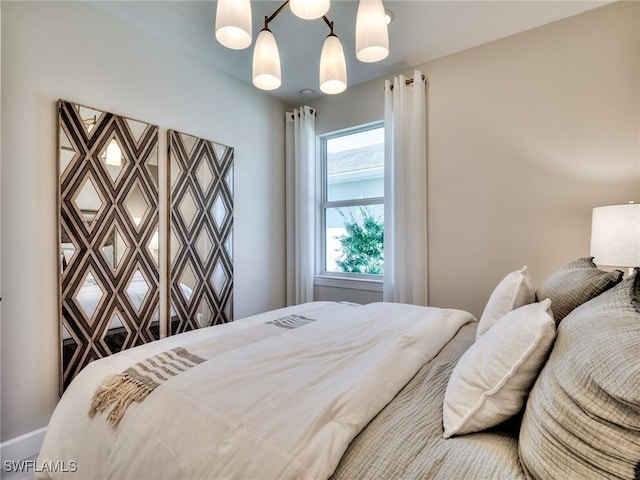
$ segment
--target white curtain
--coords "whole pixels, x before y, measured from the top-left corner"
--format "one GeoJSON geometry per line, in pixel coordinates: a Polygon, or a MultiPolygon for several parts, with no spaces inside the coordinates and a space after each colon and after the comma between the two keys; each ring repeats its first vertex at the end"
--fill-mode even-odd
{"type": "Polygon", "coordinates": [[[286,114],[286,217],[287,305],[295,305],[313,300],[314,254],[315,198],[315,110],[306,105],[286,114]]]}
{"type": "Polygon", "coordinates": [[[385,223],[384,301],[428,305],[427,242],[427,190],[426,89],[423,74],[415,70],[412,84],[407,84],[407,78],[400,76],[385,82],[385,202],[384,219],[385,223]]]}

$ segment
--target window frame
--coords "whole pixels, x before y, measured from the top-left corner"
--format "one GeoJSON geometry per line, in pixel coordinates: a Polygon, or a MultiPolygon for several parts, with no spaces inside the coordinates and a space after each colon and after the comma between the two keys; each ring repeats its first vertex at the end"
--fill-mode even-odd
{"type": "Polygon", "coordinates": [[[314,281],[315,285],[382,292],[383,275],[353,273],[349,272],[335,272],[326,270],[326,211],[331,208],[348,207],[356,207],[372,205],[381,205],[384,209],[384,196],[359,199],[337,200],[327,201],[328,176],[327,153],[327,141],[337,138],[385,127],[384,120],[369,123],[343,129],[325,134],[318,135],[317,139],[319,164],[318,199],[318,220],[317,225],[318,231],[316,235],[318,247],[316,251],[316,275],[314,281]]]}

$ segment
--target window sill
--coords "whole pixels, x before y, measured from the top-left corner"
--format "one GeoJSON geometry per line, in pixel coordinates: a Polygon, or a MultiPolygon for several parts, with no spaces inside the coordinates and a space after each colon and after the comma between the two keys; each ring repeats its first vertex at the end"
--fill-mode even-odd
{"type": "Polygon", "coordinates": [[[360,278],[341,276],[323,275],[317,275],[314,279],[314,285],[327,287],[352,289],[376,292],[383,292],[383,280],[381,279],[360,278]]]}

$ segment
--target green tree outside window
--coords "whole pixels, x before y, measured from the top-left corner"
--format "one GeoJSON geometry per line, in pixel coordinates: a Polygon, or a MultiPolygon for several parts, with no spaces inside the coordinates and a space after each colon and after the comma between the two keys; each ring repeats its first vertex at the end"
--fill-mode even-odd
{"type": "Polygon", "coordinates": [[[336,261],[337,268],[343,272],[364,274],[381,275],[384,270],[384,225],[382,220],[378,218],[366,207],[360,207],[359,211],[363,221],[358,222],[350,209],[348,218],[340,209],[340,213],[343,218],[346,233],[337,237],[342,246],[342,255],[336,261]]]}

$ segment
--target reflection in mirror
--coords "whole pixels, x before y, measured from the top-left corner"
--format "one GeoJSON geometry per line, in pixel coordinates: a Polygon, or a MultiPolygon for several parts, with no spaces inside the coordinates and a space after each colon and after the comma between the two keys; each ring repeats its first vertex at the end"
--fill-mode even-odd
{"type": "Polygon", "coordinates": [[[91,225],[97,213],[103,204],[102,200],[100,197],[91,177],[87,176],[75,199],[75,202],[82,215],[82,217],[87,224],[91,225]]]}
{"type": "Polygon", "coordinates": [[[201,191],[206,192],[212,184],[213,176],[210,164],[205,161],[201,161],[196,172],[196,177],[200,185],[201,191]]]}
{"type": "Polygon", "coordinates": [[[127,160],[123,150],[120,145],[116,137],[112,136],[108,143],[100,154],[100,158],[104,163],[106,171],[114,184],[117,183],[121,175],[126,168],[127,160]]]}
{"type": "Polygon", "coordinates": [[[115,255],[116,251],[115,246],[115,227],[111,231],[105,238],[105,240],[101,248],[102,252],[107,259],[108,264],[115,270],[117,264],[116,262],[115,255]]]}
{"type": "Polygon", "coordinates": [[[224,288],[228,279],[227,275],[220,261],[218,261],[215,266],[212,277],[212,284],[216,293],[220,296],[222,296],[224,288]]]}
{"type": "Polygon", "coordinates": [[[69,164],[77,153],[75,149],[73,148],[65,131],[61,130],[59,136],[59,142],[60,146],[59,153],[59,172],[61,176],[66,170],[69,164]]]}
{"type": "Polygon", "coordinates": [[[75,108],[78,114],[82,121],[82,124],[88,136],[90,136],[95,126],[99,121],[103,119],[104,112],[80,105],[76,105],[75,108]]]}
{"type": "Polygon", "coordinates": [[[112,320],[107,331],[105,332],[104,339],[104,343],[111,354],[121,351],[129,335],[129,333],[125,327],[125,325],[121,320],[119,312],[116,310],[112,317],[112,320]]]}
{"type": "Polygon", "coordinates": [[[61,246],[60,250],[61,272],[65,270],[71,261],[76,250],[74,243],[70,239],[68,232],[65,228],[61,228],[61,246]]]}
{"type": "Polygon", "coordinates": [[[170,185],[172,188],[175,186],[177,179],[181,176],[182,170],[179,164],[175,155],[171,157],[170,162],[170,185]]]}
{"type": "Polygon", "coordinates": [[[170,261],[172,265],[181,248],[181,244],[178,238],[172,229],[170,232],[170,261]]]}
{"type": "Polygon", "coordinates": [[[114,227],[106,237],[101,249],[112,269],[116,270],[120,265],[121,261],[125,254],[128,247],[126,242],[116,226],[114,227]]]}
{"type": "Polygon", "coordinates": [[[197,282],[196,277],[190,264],[187,264],[180,279],[180,285],[182,294],[186,303],[189,304],[191,301],[193,291],[196,287],[197,282]]]}
{"type": "Polygon", "coordinates": [[[232,235],[229,235],[226,240],[225,243],[225,249],[228,254],[230,258],[233,258],[233,239],[232,235]]]}
{"type": "Polygon", "coordinates": [[[191,158],[194,153],[194,149],[199,139],[194,136],[185,134],[181,134],[180,137],[182,146],[187,156],[191,158]]]}
{"type": "Polygon", "coordinates": [[[178,208],[184,221],[185,221],[188,228],[190,228],[196,215],[198,209],[195,201],[190,189],[189,189],[184,196],[178,208]]]}
{"type": "Polygon", "coordinates": [[[229,170],[225,178],[225,181],[229,190],[230,194],[233,194],[233,166],[230,166],[229,170]]]}
{"type": "Polygon", "coordinates": [[[151,254],[157,265],[159,265],[159,232],[157,228],[156,229],[148,245],[148,248],[151,254]]]}
{"type": "Polygon", "coordinates": [[[139,229],[141,223],[144,218],[146,213],[149,209],[149,206],[139,186],[138,182],[136,182],[129,194],[125,202],[125,207],[129,213],[137,229],[139,229]]]}
{"type": "Polygon", "coordinates": [[[220,194],[215,199],[212,210],[212,216],[219,230],[222,226],[224,221],[227,216],[227,210],[225,204],[220,194]]]}
{"type": "Polygon", "coordinates": [[[114,252],[115,265],[117,268],[120,264],[128,248],[127,243],[124,238],[116,227],[115,232],[115,241],[114,245],[115,253],[114,252]]]}
{"type": "Polygon", "coordinates": [[[150,289],[146,279],[140,270],[136,269],[133,276],[126,289],[126,292],[130,300],[136,311],[140,310],[147,294],[150,289]]]}
{"type": "Polygon", "coordinates": [[[197,315],[196,313],[198,323],[200,327],[204,327],[209,326],[213,318],[213,311],[209,303],[205,297],[203,297],[198,308],[197,315]]]}
{"type": "Polygon", "coordinates": [[[149,175],[154,182],[155,187],[158,188],[158,165],[157,161],[158,157],[157,153],[157,149],[155,149],[150,157],[149,161],[146,165],[147,170],[149,173],[149,175]]]}
{"type": "Polygon", "coordinates": [[[100,286],[91,272],[90,272],[85,279],[80,290],[77,293],[75,297],[76,301],[89,320],[93,320],[97,308],[105,293],[100,286]]]}
{"type": "Polygon", "coordinates": [[[111,330],[116,329],[123,328],[123,325],[121,320],[117,311],[114,313],[112,321],[108,328],[111,330]]]}
{"type": "Polygon", "coordinates": [[[213,241],[209,232],[206,227],[201,230],[200,234],[196,240],[196,249],[198,253],[201,263],[204,264],[206,263],[213,250],[213,241]]]}

